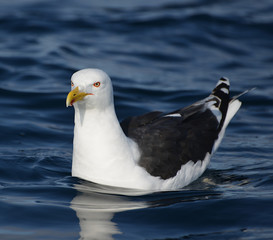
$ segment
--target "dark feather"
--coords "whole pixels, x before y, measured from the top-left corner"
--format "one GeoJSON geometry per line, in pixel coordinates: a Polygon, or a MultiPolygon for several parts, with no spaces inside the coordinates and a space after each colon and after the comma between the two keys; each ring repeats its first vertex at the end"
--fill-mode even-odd
{"type": "Polygon", "coordinates": [[[160,112],[153,112],[127,119],[121,123],[121,126],[127,136],[135,141],[138,145],[141,151],[141,157],[139,161],[139,165],[146,169],[148,173],[154,176],[158,176],[164,179],[174,177],[184,164],[190,161],[196,162],[204,159],[207,153],[211,153],[215,140],[217,139],[225,118],[228,106],[229,98],[229,94],[225,94],[221,89],[229,85],[224,78],[221,84],[219,82],[209,98],[189,106],[167,114],[160,112]],[[222,112],[222,118],[220,124],[216,117],[207,104],[209,101],[213,101],[214,105],[222,112]],[[169,116],[173,114],[179,114],[182,116],[169,116]]]}

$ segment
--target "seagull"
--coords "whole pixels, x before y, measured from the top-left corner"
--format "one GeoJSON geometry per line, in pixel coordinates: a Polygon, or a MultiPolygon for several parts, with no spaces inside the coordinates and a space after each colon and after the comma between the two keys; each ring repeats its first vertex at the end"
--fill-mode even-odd
{"type": "Polygon", "coordinates": [[[229,80],[222,76],[209,96],[186,107],[167,113],[155,111],[139,116],[130,117],[120,123],[115,112],[112,83],[108,75],[100,69],[88,68],[75,72],[71,78],[71,91],[67,94],[66,106],[73,106],[75,111],[74,122],[73,158],[72,163],[72,176],[100,184],[133,189],[166,191],[180,189],[194,181],[204,173],[210,161],[211,156],[217,149],[222,140],[227,126],[241,106],[241,102],[237,98],[246,92],[232,98],[229,94],[229,80]]]}

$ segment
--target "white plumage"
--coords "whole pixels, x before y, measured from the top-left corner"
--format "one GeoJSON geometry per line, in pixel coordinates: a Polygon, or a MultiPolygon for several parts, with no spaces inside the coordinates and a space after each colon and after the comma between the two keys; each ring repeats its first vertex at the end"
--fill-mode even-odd
{"type": "MultiPolygon", "coordinates": [[[[226,117],[223,126],[219,132],[219,137],[215,141],[212,151],[207,153],[204,158],[194,162],[190,161],[182,165],[176,175],[165,180],[159,176],[154,176],[148,172],[145,168],[139,165],[139,161],[143,152],[136,141],[126,136],[122,129],[115,113],[113,97],[113,90],[111,81],[107,74],[100,70],[96,69],[83,69],[73,74],[71,79],[72,91],[68,94],[67,101],[67,106],[73,105],[75,109],[75,124],[74,133],[73,152],[72,175],[83,179],[101,184],[122,187],[149,190],[172,190],[184,187],[202,175],[209,163],[212,153],[216,151],[223,137],[226,128],[228,124],[240,107],[241,102],[236,99],[229,101],[226,117]]],[[[202,104],[212,112],[219,123],[222,117],[220,110],[216,107],[214,103],[207,98],[195,104],[202,104]]],[[[162,117],[179,118],[179,113],[175,112],[167,114],[162,117]]],[[[227,95],[228,88],[222,88],[218,90],[227,95]]],[[[228,79],[225,80],[228,85],[228,79]]]]}

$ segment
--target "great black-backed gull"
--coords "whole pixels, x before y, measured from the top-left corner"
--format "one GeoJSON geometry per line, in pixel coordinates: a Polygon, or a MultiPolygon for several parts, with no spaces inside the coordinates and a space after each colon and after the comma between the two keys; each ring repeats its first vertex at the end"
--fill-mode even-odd
{"type": "Polygon", "coordinates": [[[106,73],[98,69],[83,69],[73,74],[71,80],[71,92],[67,95],[66,106],[74,106],[75,112],[75,120],[73,150],[72,175],[76,177],[97,183],[114,186],[147,190],[174,190],[184,187],[201,176],[207,167],[211,157],[218,147],[224,135],[226,127],[241,106],[241,102],[235,97],[230,99],[229,92],[229,79],[221,78],[212,92],[208,97],[189,106],[166,114],[161,112],[153,112],[127,119],[120,123],[115,113],[112,84],[110,79],[106,73]]]}

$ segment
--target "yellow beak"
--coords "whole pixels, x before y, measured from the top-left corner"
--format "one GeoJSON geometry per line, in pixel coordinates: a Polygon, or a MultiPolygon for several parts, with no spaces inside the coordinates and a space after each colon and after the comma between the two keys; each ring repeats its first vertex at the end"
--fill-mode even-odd
{"type": "Polygon", "coordinates": [[[80,92],[78,87],[76,87],[76,88],[69,92],[68,96],[67,94],[66,103],[66,107],[71,106],[76,102],[82,100],[85,96],[90,95],[92,95],[84,92],[80,92]]]}

